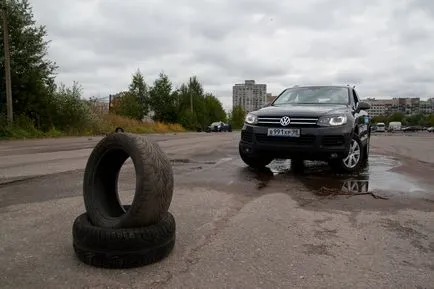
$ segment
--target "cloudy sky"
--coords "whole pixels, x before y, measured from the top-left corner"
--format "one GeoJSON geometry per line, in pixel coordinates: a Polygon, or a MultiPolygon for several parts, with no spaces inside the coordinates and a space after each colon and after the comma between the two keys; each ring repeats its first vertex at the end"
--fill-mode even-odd
{"type": "Polygon", "coordinates": [[[215,93],[227,108],[231,107],[233,83],[242,83],[246,79],[253,79],[260,83],[266,83],[268,92],[277,94],[286,87],[298,84],[355,84],[361,96],[421,96],[434,95],[434,0],[232,0],[32,0],[33,10],[38,24],[46,25],[50,42],[49,56],[59,64],[58,80],[68,84],[75,80],[83,86],[86,96],[103,97],[127,88],[133,72],[139,68],[151,84],[162,70],[178,85],[193,75],[197,75],[207,91],[215,93]]]}

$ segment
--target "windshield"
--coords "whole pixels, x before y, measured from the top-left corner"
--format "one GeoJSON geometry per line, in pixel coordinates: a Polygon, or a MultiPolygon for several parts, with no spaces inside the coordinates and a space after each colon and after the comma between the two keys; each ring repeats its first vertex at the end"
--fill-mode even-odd
{"type": "Polygon", "coordinates": [[[297,88],[291,88],[284,91],[275,101],[272,105],[293,104],[316,104],[320,103],[329,104],[349,104],[349,97],[348,88],[342,87],[299,87],[297,88]]]}

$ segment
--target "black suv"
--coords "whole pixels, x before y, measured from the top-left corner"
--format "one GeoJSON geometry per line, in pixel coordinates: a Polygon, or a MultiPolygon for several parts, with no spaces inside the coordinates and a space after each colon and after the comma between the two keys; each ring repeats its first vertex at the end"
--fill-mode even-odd
{"type": "Polygon", "coordinates": [[[346,172],[353,172],[358,170],[368,158],[370,137],[370,118],[366,111],[371,107],[368,103],[360,101],[355,89],[348,86],[296,86],[285,90],[270,104],[265,107],[247,114],[241,133],[241,139],[239,145],[239,152],[242,159],[248,166],[255,168],[266,167],[274,158],[285,159],[291,159],[292,164],[303,164],[303,160],[316,160],[327,161],[335,169],[346,172]]]}

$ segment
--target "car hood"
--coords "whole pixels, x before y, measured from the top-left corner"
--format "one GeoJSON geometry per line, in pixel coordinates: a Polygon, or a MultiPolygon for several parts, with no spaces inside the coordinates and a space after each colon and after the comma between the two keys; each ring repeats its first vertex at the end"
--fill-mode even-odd
{"type": "Polygon", "coordinates": [[[349,109],[349,105],[327,105],[305,104],[289,104],[287,105],[271,106],[265,107],[254,112],[252,112],[258,116],[276,116],[278,117],[287,115],[294,117],[317,117],[321,116],[325,114],[331,114],[348,113],[349,109]]]}

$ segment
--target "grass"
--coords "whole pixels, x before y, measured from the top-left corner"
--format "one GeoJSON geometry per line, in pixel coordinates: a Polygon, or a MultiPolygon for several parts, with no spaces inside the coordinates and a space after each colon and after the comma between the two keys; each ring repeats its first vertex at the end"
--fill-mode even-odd
{"type": "Polygon", "coordinates": [[[169,124],[158,122],[152,122],[140,121],[123,117],[118,115],[111,114],[103,115],[103,123],[107,126],[106,129],[109,133],[110,132],[114,131],[117,127],[121,127],[127,132],[142,134],[147,133],[158,133],[181,132],[187,131],[179,124],[169,124]]]}
{"type": "Polygon", "coordinates": [[[121,127],[127,132],[135,133],[139,134],[156,133],[185,132],[186,131],[180,124],[169,124],[158,122],[145,121],[145,122],[132,119],[112,114],[107,114],[98,119],[88,128],[77,130],[63,131],[53,128],[48,131],[42,131],[36,128],[30,120],[17,119],[12,125],[6,124],[0,124],[0,139],[25,139],[50,137],[73,136],[80,136],[103,135],[112,132],[114,132],[117,127],[121,127]]]}

